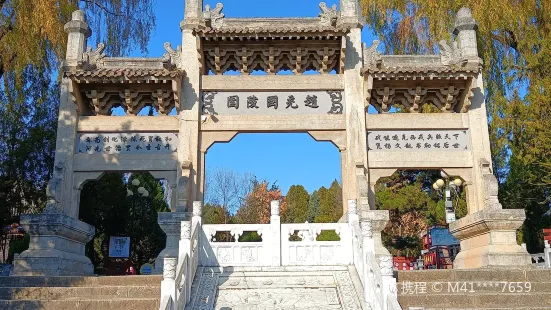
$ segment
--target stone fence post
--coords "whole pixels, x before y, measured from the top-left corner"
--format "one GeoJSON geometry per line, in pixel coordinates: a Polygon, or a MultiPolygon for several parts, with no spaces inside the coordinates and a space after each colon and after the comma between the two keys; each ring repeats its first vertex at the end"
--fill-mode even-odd
{"type": "Polygon", "coordinates": [[[280,202],[277,200],[271,201],[270,234],[269,238],[271,246],[272,260],[272,266],[281,266],[281,230],[280,207],[280,202]]]}
{"type": "Polygon", "coordinates": [[[176,288],[175,283],[178,260],[179,259],[170,257],[168,258],[164,258],[163,263],[163,279],[161,282],[161,300],[170,296],[173,302],[177,301],[176,300],[176,288]]]}

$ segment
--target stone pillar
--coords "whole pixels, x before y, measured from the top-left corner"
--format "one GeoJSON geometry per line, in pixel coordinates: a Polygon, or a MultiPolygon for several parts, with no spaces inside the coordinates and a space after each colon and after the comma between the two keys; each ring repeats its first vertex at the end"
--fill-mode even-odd
{"type": "Polygon", "coordinates": [[[164,259],[167,258],[178,258],[179,250],[178,250],[181,233],[181,221],[189,220],[189,216],[185,213],[177,212],[162,212],[158,214],[158,221],[159,225],[166,235],[167,236],[165,249],[161,251],[155,260],[155,268],[154,273],[159,274],[163,273],[164,259]]]}
{"type": "MultiPolygon", "coordinates": [[[[525,219],[524,210],[503,210],[498,200],[498,182],[492,172],[492,163],[483,83],[481,73],[478,77],[472,81],[472,89],[473,95],[468,113],[469,127],[471,134],[471,143],[473,167],[472,184],[468,186],[469,202],[469,215],[450,224],[450,231],[460,241],[461,249],[454,262],[454,268],[461,269],[467,269],[493,267],[527,266],[531,264],[531,259],[527,252],[516,243],[516,231],[523,223],[525,219]]],[[[477,48],[477,39],[476,35],[477,25],[469,9],[463,7],[457,14],[454,32],[460,48],[464,66],[475,67],[480,65],[477,48]]]]}
{"type": "Polygon", "coordinates": [[[458,42],[459,47],[461,51],[462,58],[472,64],[477,65],[480,63],[479,61],[477,43],[477,37],[476,33],[478,26],[476,22],[473,17],[470,9],[465,7],[460,9],[457,15],[456,20],[454,26],[455,27],[453,33],[457,36],[458,42]]]}
{"type": "MultiPolygon", "coordinates": [[[[43,214],[21,216],[21,224],[31,237],[29,249],[15,259],[13,275],[73,276],[93,274],[93,266],[91,262],[85,255],[85,244],[91,240],[95,233],[94,227],[77,220],[79,199],[74,199],[79,192],[78,186],[74,184],[73,175],[73,158],[77,136],[78,110],[71,94],[73,85],[69,79],[62,78],[54,171],[47,188],[47,204],[43,214]]],[[[84,12],[77,11],[72,14],[72,20],[65,25],[65,31],[69,34],[67,46],[67,57],[64,63],[64,70],[68,70],[72,67],[76,66],[86,48],[86,39],[92,34],[86,21],[84,12]]]]}
{"type": "Polygon", "coordinates": [[[365,177],[367,166],[367,145],[364,102],[363,97],[363,90],[364,84],[361,74],[362,62],[362,50],[361,33],[363,26],[361,22],[361,10],[359,0],[340,0],[340,7],[341,13],[338,23],[341,25],[351,26],[351,30],[346,37],[346,59],[344,69],[344,81],[345,87],[344,94],[346,105],[345,113],[346,123],[346,133],[347,137],[346,142],[346,154],[341,157],[347,161],[342,164],[343,169],[342,174],[350,177],[343,178],[343,196],[347,199],[359,199],[358,194],[358,180],[357,171],[362,171],[365,177]]]}
{"type": "Polygon", "coordinates": [[[372,251],[377,258],[390,255],[390,253],[384,246],[382,242],[381,232],[385,228],[389,221],[389,210],[368,210],[366,211],[361,211],[360,216],[360,225],[364,239],[373,240],[366,243],[364,240],[364,250],[367,245],[367,249],[372,251]]]}
{"type": "Polygon", "coordinates": [[[177,258],[165,258],[163,261],[163,279],[161,282],[161,301],[165,300],[165,298],[171,297],[173,302],[176,301],[176,285],[175,283],[177,267],[178,262],[177,258]]]}
{"type": "MultiPolygon", "coordinates": [[[[179,130],[180,143],[178,151],[178,159],[181,166],[179,170],[179,176],[185,177],[188,169],[189,173],[187,176],[188,180],[186,184],[188,193],[188,198],[185,206],[179,204],[178,209],[190,209],[192,201],[200,200],[201,194],[201,187],[198,183],[204,181],[199,177],[201,174],[201,162],[199,146],[200,117],[201,113],[201,91],[200,82],[202,73],[201,54],[201,43],[196,37],[193,32],[193,28],[203,23],[202,12],[203,0],[186,0],[185,7],[185,16],[184,20],[181,24],[182,36],[182,50],[180,67],[186,72],[182,87],[182,92],[183,96],[180,114],[180,132],[179,130]]],[[[178,186],[180,191],[180,182],[178,186]]]]}
{"type": "Polygon", "coordinates": [[[271,202],[271,212],[270,225],[271,231],[270,229],[271,234],[269,237],[271,240],[271,249],[272,253],[271,254],[272,262],[271,266],[281,266],[281,231],[280,208],[280,202],[276,200],[271,202]]]}

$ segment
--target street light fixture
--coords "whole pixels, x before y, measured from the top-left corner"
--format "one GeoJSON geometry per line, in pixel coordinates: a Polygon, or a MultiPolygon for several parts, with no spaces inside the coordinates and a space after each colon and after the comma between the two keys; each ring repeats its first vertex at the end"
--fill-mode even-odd
{"type": "Polygon", "coordinates": [[[445,189],[445,197],[446,221],[448,224],[456,220],[455,213],[452,200],[451,193],[452,189],[457,196],[458,192],[458,188],[462,186],[463,182],[461,179],[457,178],[452,181],[449,180],[450,177],[443,171],[441,171],[441,176],[446,180],[438,179],[433,185],[433,189],[438,190],[445,189]]]}

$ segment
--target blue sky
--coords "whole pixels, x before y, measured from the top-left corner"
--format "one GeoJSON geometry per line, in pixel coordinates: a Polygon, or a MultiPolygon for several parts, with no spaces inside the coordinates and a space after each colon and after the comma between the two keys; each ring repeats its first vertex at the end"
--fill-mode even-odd
{"type": "MultiPolygon", "coordinates": [[[[217,144],[212,147],[207,154],[206,162],[207,170],[223,167],[229,168],[239,173],[251,173],[260,179],[264,179],[272,183],[276,181],[285,195],[289,187],[294,184],[302,184],[310,193],[322,186],[328,187],[332,181],[341,179],[340,156],[338,149],[332,144],[328,142],[317,142],[306,133],[284,134],[259,134],[241,134],[237,136],[229,143],[217,144]]],[[[320,0],[281,0],[270,2],[254,0],[223,0],[224,8],[223,12],[227,18],[238,17],[316,17],[320,11],[319,6],[320,0]]],[[[157,1],[155,6],[157,21],[157,27],[153,34],[148,48],[150,57],[159,57],[165,53],[163,46],[163,42],[171,42],[173,47],[181,45],[181,34],[179,26],[184,14],[184,0],[157,1]]],[[[363,41],[370,45],[373,39],[368,29],[363,30],[363,41]]],[[[330,6],[339,2],[334,0],[325,2],[330,6]]],[[[216,1],[204,3],[215,7],[216,1]]]]}

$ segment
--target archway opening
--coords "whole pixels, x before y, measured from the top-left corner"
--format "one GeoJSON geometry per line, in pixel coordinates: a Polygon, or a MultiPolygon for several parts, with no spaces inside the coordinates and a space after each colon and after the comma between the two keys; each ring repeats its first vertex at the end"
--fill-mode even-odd
{"type": "Polygon", "coordinates": [[[122,275],[139,274],[142,266],[153,263],[158,254],[165,248],[166,236],[157,223],[157,212],[170,212],[170,199],[171,193],[166,180],[157,180],[147,172],[117,173],[105,173],[99,180],[88,181],[83,187],[81,193],[79,211],[80,220],[92,225],[97,229],[94,238],[86,245],[86,254],[91,260],[94,265],[96,274],[103,275],[122,275]]]}
{"type": "Polygon", "coordinates": [[[449,233],[448,223],[467,215],[467,200],[464,182],[458,177],[450,176],[439,170],[399,170],[389,177],[379,179],[375,187],[375,204],[377,209],[389,210],[390,216],[390,221],[382,232],[382,242],[394,257],[394,268],[400,270],[423,269],[430,269],[434,268],[443,269],[452,268],[453,259],[459,250],[459,242],[449,233]]]}
{"type": "Polygon", "coordinates": [[[307,133],[245,133],[237,135],[230,143],[218,143],[212,146],[206,155],[205,204],[203,215],[206,224],[239,223],[268,223],[270,216],[270,201],[279,199],[281,207],[280,211],[282,223],[326,222],[337,222],[343,215],[341,176],[341,162],[339,150],[330,142],[317,142],[307,133]]]}

